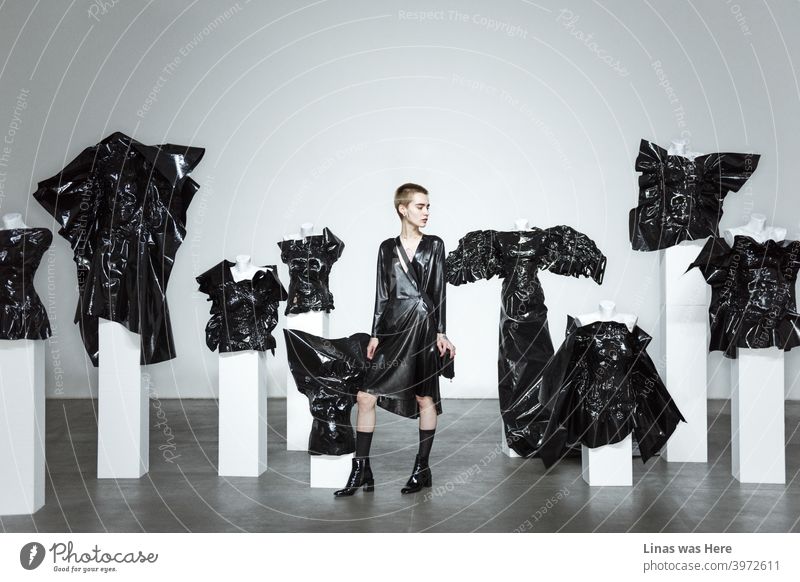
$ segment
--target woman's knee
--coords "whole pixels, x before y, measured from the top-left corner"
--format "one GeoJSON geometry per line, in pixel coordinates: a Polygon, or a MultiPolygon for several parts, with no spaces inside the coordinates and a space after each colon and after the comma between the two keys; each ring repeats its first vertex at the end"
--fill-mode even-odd
{"type": "Polygon", "coordinates": [[[418,405],[421,409],[426,408],[433,406],[433,400],[431,396],[416,396],[416,398],[418,405]]]}
{"type": "Polygon", "coordinates": [[[357,403],[359,408],[366,409],[373,408],[377,401],[377,397],[369,393],[362,391],[358,391],[357,396],[357,403]]]}

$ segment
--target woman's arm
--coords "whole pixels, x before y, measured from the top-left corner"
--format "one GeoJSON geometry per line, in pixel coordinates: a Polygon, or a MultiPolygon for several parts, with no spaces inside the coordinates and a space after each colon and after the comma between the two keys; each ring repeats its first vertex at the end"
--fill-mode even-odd
{"type": "Polygon", "coordinates": [[[431,297],[434,302],[434,319],[436,323],[438,334],[446,334],[446,290],[445,269],[445,253],[444,244],[440,242],[434,251],[433,260],[431,267],[431,297]]]}
{"type": "Polygon", "coordinates": [[[384,252],[383,245],[379,249],[377,263],[375,304],[371,336],[376,339],[381,328],[381,322],[388,298],[388,275],[385,270],[384,252]]]}

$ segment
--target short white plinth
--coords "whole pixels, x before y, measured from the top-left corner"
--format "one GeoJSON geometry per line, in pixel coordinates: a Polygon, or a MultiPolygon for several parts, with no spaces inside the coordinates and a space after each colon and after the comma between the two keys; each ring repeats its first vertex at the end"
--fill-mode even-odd
{"type": "Polygon", "coordinates": [[[501,419],[500,427],[501,431],[501,449],[503,453],[510,458],[521,458],[521,456],[508,446],[506,438],[505,426],[501,419]]]}
{"type": "Polygon", "coordinates": [[[344,487],[350,474],[352,467],[352,460],[355,454],[352,453],[340,456],[328,455],[309,455],[310,465],[310,487],[315,488],[332,488],[339,489],[344,487]]]}
{"type": "Polygon", "coordinates": [[[582,447],[582,479],[591,486],[632,486],[632,438],[629,434],[625,439],[617,443],[594,448],[582,447]]]}

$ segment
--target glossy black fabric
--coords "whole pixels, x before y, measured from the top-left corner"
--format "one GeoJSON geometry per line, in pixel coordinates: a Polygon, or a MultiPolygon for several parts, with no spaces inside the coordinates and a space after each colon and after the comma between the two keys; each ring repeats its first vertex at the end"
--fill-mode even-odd
{"type": "Polygon", "coordinates": [[[747,236],[736,235],[732,249],[723,238],[710,238],[690,268],[699,268],[712,290],[712,296],[709,308],[710,334],[709,351],[723,351],[726,357],[736,358],[738,348],[757,348],[777,347],[787,352],[800,344],[800,315],[797,310],[795,287],[800,260],[800,241],[768,241],[761,243],[747,236]]]}
{"type": "Polygon", "coordinates": [[[537,378],[554,353],[547,322],[547,309],[538,271],[547,270],[557,274],[590,277],[601,284],[607,260],[589,237],[564,225],[544,229],[504,232],[489,230],[471,232],[461,239],[457,248],[447,256],[447,277],[449,284],[458,285],[496,276],[503,278],[500,321],[498,364],[498,395],[508,443],[519,455],[527,456],[533,454],[547,423],[547,417],[538,402],[537,378]],[[527,394],[528,406],[523,413],[511,405],[527,394]]]}
{"type": "Polygon", "coordinates": [[[185,237],[186,210],[199,187],[188,175],[202,158],[204,149],[170,144],[147,146],[121,133],[117,132],[83,152],[58,174],[40,183],[33,196],[60,224],[59,234],[70,242],[77,267],[79,298],[75,321],[79,324],[85,348],[95,366],[98,362],[98,319],[102,318],[120,323],[141,336],[141,364],[150,364],[176,357],[166,298],[166,290],[177,251],[185,237]]]}
{"type": "Polygon", "coordinates": [[[638,443],[642,461],[646,462],[664,446],[679,422],[685,420],[669,394],[645,348],[652,338],[637,326],[631,332],[624,323],[609,321],[579,326],[574,318],[568,317],[567,332],[564,342],[541,375],[540,399],[550,413],[550,419],[538,454],[548,468],[558,460],[566,448],[579,443],[591,448],[621,442],[632,432],[638,443]]]}
{"type": "Polygon", "coordinates": [[[639,197],[638,206],[629,212],[629,233],[633,250],[650,251],[667,248],[686,240],[702,239],[711,236],[718,236],[718,226],[722,215],[724,199],[729,191],[738,192],[756,169],[760,158],[758,154],[716,153],[699,156],[693,159],[678,155],[669,155],[666,150],[649,141],[641,140],[639,155],[636,160],[635,169],[642,173],[639,178],[639,197]]]}
{"type": "Polygon", "coordinates": [[[366,370],[364,363],[367,344],[370,338],[368,334],[362,333],[343,338],[328,340],[297,330],[284,329],[289,366],[299,391],[308,397],[310,411],[313,418],[312,428],[309,438],[308,450],[310,454],[344,455],[355,451],[355,437],[350,418],[351,408],[355,404],[357,391],[363,383],[366,370]]]}
{"type": "Polygon", "coordinates": [[[310,236],[299,240],[286,240],[277,243],[281,251],[281,261],[288,265],[290,277],[286,314],[297,314],[312,311],[321,311],[330,312],[334,307],[333,295],[329,288],[329,277],[333,264],[341,257],[345,244],[326,227],[321,235],[310,236]]]}
{"type": "Polygon", "coordinates": [[[47,313],[36,292],[33,282],[34,276],[43,255],[52,242],[52,232],[44,228],[20,228],[0,230],[0,339],[11,340],[28,339],[32,340],[45,339],[51,337],[51,330],[47,313]]]}
{"type": "Polygon", "coordinates": [[[211,302],[211,316],[206,327],[206,344],[212,352],[218,347],[220,352],[231,352],[249,350],[265,351],[274,350],[276,343],[271,333],[278,322],[279,301],[286,301],[287,293],[280,282],[275,265],[263,266],[254,274],[253,278],[236,281],[231,270],[236,264],[230,261],[224,260],[196,278],[200,291],[208,295],[211,302]]]}

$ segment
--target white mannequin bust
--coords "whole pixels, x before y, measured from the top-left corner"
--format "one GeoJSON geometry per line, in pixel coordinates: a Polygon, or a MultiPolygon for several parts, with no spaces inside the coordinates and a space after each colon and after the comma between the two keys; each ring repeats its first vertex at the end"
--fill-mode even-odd
{"type": "Polygon", "coordinates": [[[612,301],[608,300],[604,300],[599,302],[598,311],[581,315],[576,318],[578,325],[582,327],[600,321],[613,321],[625,324],[628,327],[629,331],[633,331],[638,319],[636,315],[632,314],[620,313],[616,312],[616,304],[612,301]]]}
{"type": "Polygon", "coordinates": [[[22,219],[22,215],[19,213],[8,213],[2,216],[3,229],[21,229],[28,228],[22,219]]]}
{"type": "Polygon", "coordinates": [[[236,255],[236,261],[235,266],[231,267],[231,271],[234,281],[238,282],[247,279],[252,279],[255,274],[260,271],[265,271],[265,269],[257,267],[252,264],[251,257],[250,255],[236,255]]]}
{"type": "Polygon", "coordinates": [[[529,222],[527,218],[519,218],[514,221],[514,226],[515,230],[520,231],[529,230],[530,228],[529,222]]]}
{"type": "Polygon", "coordinates": [[[688,139],[673,139],[668,150],[668,155],[675,155],[685,157],[692,160],[697,157],[699,153],[688,150],[688,139]]]}
{"type": "Polygon", "coordinates": [[[768,240],[781,241],[785,239],[787,233],[787,229],[782,227],[766,226],[766,216],[762,214],[752,214],[750,219],[747,224],[740,226],[724,230],[724,237],[729,246],[734,246],[734,237],[738,235],[748,236],[760,243],[764,243],[768,240]]]}
{"type": "Polygon", "coordinates": [[[300,232],[298,233],[285,234],[283,237],[284,240],[303,240],[309,236],[313,236],[314,230],[314,224],[310,222],[305,222],[300,225],[300,232]]]}

